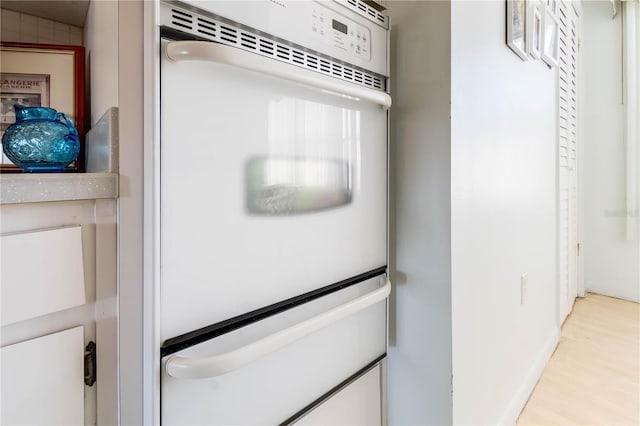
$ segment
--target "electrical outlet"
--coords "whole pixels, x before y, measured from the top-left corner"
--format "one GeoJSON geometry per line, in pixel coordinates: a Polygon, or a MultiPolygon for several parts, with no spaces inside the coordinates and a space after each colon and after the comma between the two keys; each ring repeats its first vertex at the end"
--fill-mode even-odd
{"type": "Polygon", "coordinates": [[[528,273],[523,273],[521,276],[520,288],[521,290],[521,304],[524,304],[526,298],[527,292],[527,287],[528,273]]]}

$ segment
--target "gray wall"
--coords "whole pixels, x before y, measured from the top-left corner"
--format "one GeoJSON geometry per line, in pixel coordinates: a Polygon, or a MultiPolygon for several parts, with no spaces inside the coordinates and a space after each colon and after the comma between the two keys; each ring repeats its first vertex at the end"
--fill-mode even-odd
{"type": "Polygon", "coordinates": [[[387,3],[392,21],[392,94],[394,101],[391,116],[391,204],[394,208],[390,222],[391,267],[394,290],[391,301],[390,338],[388,373],[388,417],[390,425],[411,424],[452,424],[451,383],[451,301],[450,166],[451,162],[450,141],[450,3],[446,1],[393,1],[387,3]]]}

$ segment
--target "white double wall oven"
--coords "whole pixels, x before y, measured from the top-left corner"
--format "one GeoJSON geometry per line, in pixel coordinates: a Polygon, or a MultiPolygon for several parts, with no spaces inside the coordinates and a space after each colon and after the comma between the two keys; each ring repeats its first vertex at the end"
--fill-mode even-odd
{"type": "Polygon", "coordinates": [[[388,94],[388,19],[378,10],[357,0],[337,1],[279,1],[237,2],[209,1],[159,3],[160,101],[159,174],[158,228],[159,296],[157,300],[160,371],[160,416],[162,424],[383,424],[384,361],[387,344],[387,296],[391,288],[387,275],[387,112],[392,100],[388,94]]]}

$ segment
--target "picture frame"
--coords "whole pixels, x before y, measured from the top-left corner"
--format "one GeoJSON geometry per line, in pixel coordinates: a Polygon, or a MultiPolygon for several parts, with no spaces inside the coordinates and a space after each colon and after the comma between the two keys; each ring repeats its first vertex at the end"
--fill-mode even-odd
{"type": "Polygon", "coordinates": [[[543,19],[543,24],[541,54],[541,59],[551,67],[557,67],[559,55],[559,21],[556,15],[549,6],[544,8],[543,19]]]}
{"type": "MultiPolygon", "coordinates": [[[[84,138],[86,130],[85,111],[85,60],[84,47],[76,46],[7,42],[0,42],[0,137],[8,126],[15,121],[13,103],[25,103],[31,106],[48,106],[67,115],[76,127],[80,140],[80,155],[64,172],[84,172],[84,138]]],[[[2,153],[2,160],[0,164],[0,173],[22,172],[20,168],[15,165],[2,153]]]]}
{"type": "Polygon", "coordinates": [[[528,60],[527,49],[527,33],[526,29],[527,25],[527,0],[506,0],[506,17],[507,23],[506,27],[507,45],[524,61],[528,60]]]}
{"type": "Polygon", "coordinates": [[[542,42],[542,33],[543,27],[541,7],[540,2],[532,1],[530,5],[528,16],[529,16],[529,20],[527,24],[527,53],[535,59],[539,59],[541,54],[542,42]]]}

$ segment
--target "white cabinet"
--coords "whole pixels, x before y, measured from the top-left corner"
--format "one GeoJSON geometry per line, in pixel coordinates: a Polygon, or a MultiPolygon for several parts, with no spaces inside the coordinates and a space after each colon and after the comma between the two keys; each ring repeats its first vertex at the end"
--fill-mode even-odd
{"type": "Polygon", "coordinates": [[[2,404],[0,423],[4,425],[84,425],[84,345],[83,326],[75,328],[1,348],[0,350],[1,366],[2,404]]]}
{"type": "Polygon", "coordinates": [[[85,304],[85,293],[81,226],[74,226],[56,229],[41,230],[0,236],[1,323],[3,326],[85,304]]]}
{"type": "MultiPolygon", "coordinates": [[[[77,225],[56,228],[14,232],[0,236],[0,279],[1,321],[3,336],[3,346],[0,350],[2,391],[1,418],[2,424],[13,425],[26,424],[30,425],[41,424],[84,425],[84,327],[79,326],[63,331],[31,339],[34,335],[38,336],[73,325],[78,325],[80,321],[73,321],[69,324],[58,324],[50,315],[80,307],[86,303],[82,227],[77,225]],[[49,322],[53,329],[36,329],[34,321],[49,322]]],[[[5,230],[14,225],[11,214],[3,217],[5,230]]]]}
{"type": "Polygon", "coordinates": [[[0,175],[1,256],[0,289],[1,319],[0,342],[2,397],[0,401],[1,424],[59,425],[104,425],[117,424],[117,384],[115,372],[117,368],[116,253],[116,192],[79,193],[72,190],[75,184],[100,190],[104,187],[115,188],[116,176],[82,174],[40,175],[0,175]],[[96,342],[98,381],[91,386],[85,384],[84,360],[85,348],[89,342],[96,342]]]}
{"type": "Polygon", "coordinates": [[[382,401],[381,368],[379,364],[373,368],[314,409],[294,424],[299,425],[309,425],[328,426],[332,425],[371,426],[382,424],[382,401]]]}

